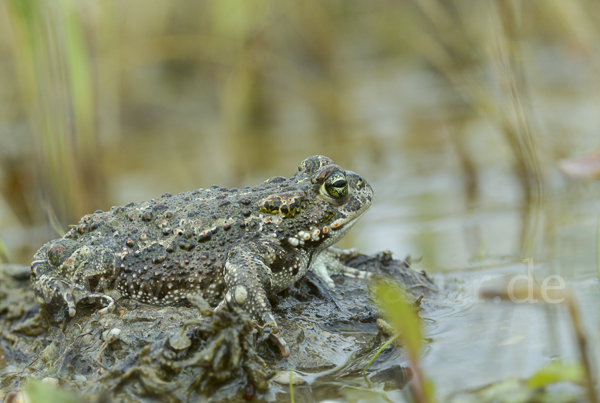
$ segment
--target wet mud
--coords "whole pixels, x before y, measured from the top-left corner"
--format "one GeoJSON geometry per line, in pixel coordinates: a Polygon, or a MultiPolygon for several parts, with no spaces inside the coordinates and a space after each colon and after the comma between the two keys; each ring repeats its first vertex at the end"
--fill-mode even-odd
{"type": "MultiPolygon", "coordinates": [[[[351,386],[354,378],[366,376],[371,383],[386,390],[402,388],[410,378],[410,369],[401,367],[402,349],[391,345],[382,352],[364,375],[359,374],[377,349],[393,335],[393,330],[380,316],[370,289],[373,281],[336,276],[334,291],[310,273],[291,287],[271,298],[274,314],[291,352],[289,359],[282,358],[279,348],[268,339],[270,330],[258,328],[247,313],[234,306],[213,310],[201,297],[191,298],[188,304],[178,307],[156,307],[125,299],[120,301],[112,314],[98,315],[96,305],[81,309],[71,321],[55,326],[38,306],[29,282],[29,267],[6,265],[0,267],[0,401],[21,388],[28,379],[40,379],[70,391],[81,401],[135,402],[144,399],[157,402],[204,401],[275,401],[279,394],[288,394],[291,368],[295,392],[299,397],[308,392],[315,398],[333,398],[339,394],[339,381],[351,386]]],[[[382,252],[375,255],[360,255],[347,259],[346,265],[375,273],[377,277],[399,282],[417,299],[422,296],[420,309],[433,309],[437,295],[435,286],[424,273],[414,270],[409,259],[397,260],[390,253],[382,252]]]]}

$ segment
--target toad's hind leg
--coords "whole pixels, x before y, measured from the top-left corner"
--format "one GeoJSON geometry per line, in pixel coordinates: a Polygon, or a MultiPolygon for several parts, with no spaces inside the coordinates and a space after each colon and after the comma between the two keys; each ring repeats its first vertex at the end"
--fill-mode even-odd
{"type": "Polygon", "coordinates": [[[60,313],[66,307],[70,317],[75,317],[77,304],[82,301],[93,303],[99,301],[104,307],[97,312],[101,314],[110,312],[114,307],[114,299],[102,293],[112,287],[111,282],[114,276],[115,258],[114,253],[108,248],[100,246],[82,246],[71,240],[61,239],[48,244],[37,253],[31,269],[33,285],[40,305],[44,306],[53,314],[59,314],[56,319],[62,320],[60,313]]]}
{"type": "Polygon", "coordinates": [[[225,296],[227,303],[238,305],[247,312],[261,325],[271,326],[273,330],[270,337],[280,349],[283,356],[288,357],[290,353],[286,342],[278,335],[279,329],[271,310],[271,306],[266,295],[272,290],[272,274],[269,264],[275,254],[273,247],[265,242],[244,244],[233,248],[229,253],[225,267],[224,277],[227,291],[225,296]]]}
{"type": "Polygon", "coordinates": [[[76,303],[72,293],[72,286],[63,280],[56,274],[47,260],[42,259],[40,260],[34,260],[31,266],[31,275],[32,283],[36,296],[39,305],[47,308],[52,313],[61,310],[66,306],[69,316],[72,317],[76,314],[76,303]]]}

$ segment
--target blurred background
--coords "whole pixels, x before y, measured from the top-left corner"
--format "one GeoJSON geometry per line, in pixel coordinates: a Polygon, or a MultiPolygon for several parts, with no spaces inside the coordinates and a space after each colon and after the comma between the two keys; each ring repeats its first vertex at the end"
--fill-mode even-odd
{"type": "MultiPolygon", "coordinates": [[[[292,176],[302,159],[319,153],[364,176],[376,190],[372,209],[341,243],[371,254],[388,248],[400,258],[407,254],[423,257],[418,266],[434,274],[451,272],[467,286],[490,274],[508,280],[511,275],[528,273],[523,258],[533,258],[536,280],[551,272],[575,283],[590,330],[597,335],[600,304],[595,267],[597,218],[600,194],[597,151],[600,145],[600,2],[589,0],[305,0],[301,1],[193,0],[0,0],[0,260],[29,265],[33,253],[45,242],[58,237],[87,212],[215,184],[230,187],[253,185],[275,175],[292,176]]],[[[576,356],[564,311],[521,305],[475,305],[464,291],[449,292],[449,319],[440,314],[428,326],[431,343],[423,365],[441,394],[484,384],[506,376],[527,376],[551,358],[576,356]]]]}
{"type": "Polygon", "coordinates": [[[557,171],[558,160],[586,154],[599,147],[600,3],[590,0],[513,1],[509,0],[304,1],[296,2],[225,0],[218,1],[104,0],[0,0],[0,236],[3,259],[25,264],[42,243],[58,236],[85,214],[99,209],[211,185],[244,187],[275,175],[291,176],[302,159],[315,154],[326,154],[343,167],[362,173],[376,189],[374,207],[344,245],[354,244],[371,252],[387,248],[399,254],[421,255],[431,270],[458,269],[486,258],[548,256],[563,245],[554,238],[556,228],[583,219],[569,207],[596,184],[568,178],[557,171]],[[542,249],[550,236],[553,240],[551,251],[542,249]]]}

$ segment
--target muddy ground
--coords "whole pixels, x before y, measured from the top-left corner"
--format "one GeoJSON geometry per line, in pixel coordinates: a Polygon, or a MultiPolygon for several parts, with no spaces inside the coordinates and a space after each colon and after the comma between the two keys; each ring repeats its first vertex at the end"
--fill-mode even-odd
{"type": "MultiPolygon", "coordinates": [[[[316,398],[336,397],[340,382],[351,384],[379,347],[393,336],[393,330],[381,320],[370,291],[371,280],[335,276],[336,289],[332,291],[311,273],[288,289],[273,297],[271,302],[282,335],[290,347],[291,355],[288,359],[282,358],[280,351],[268,338],[268,333],[253,324],[248,314],[234,307],[214,311],[200,298],[192,298],[186,307],[154,307],[130,300],[121,300],[113,313],[101,316],[96,313],[97,307],[81,309],[73,320],[58,327],[52,325],[37,304],[29,283],[29,267],[6,265],[0,267],[0,401],[10,400],[10,392],[20,390],[28,379],[39,379],[70,391],[82,402],[135,402],[145,399],[160,402],[175,402],[202,399],[213,402],[230,401],[272,401],[289,390],[290,367],[297,393],[308,392],[316,398]]],[[[360,255],[347,261],[347,265],[373,272],[378,277],[402,283],[416,299],[423,294],[421,308],[427,310],[435,304],[436,288],[426,275],[413,269],[409,259],[395,260],[387,251],[372,256],[360,255]]],[[[410,377],[410,370],[402,367],[402,349],[390,345],[374,362],[365,375],[371,383],[386,390],[402,388],[410,377]]]]}

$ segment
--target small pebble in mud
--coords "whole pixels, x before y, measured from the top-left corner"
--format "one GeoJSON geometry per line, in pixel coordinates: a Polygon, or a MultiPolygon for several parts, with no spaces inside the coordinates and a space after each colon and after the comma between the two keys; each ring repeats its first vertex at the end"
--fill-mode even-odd
{"type": "Polygon", "coordinates": [[[56,378],[50,377],[46,377],[41,380],[42,383],[49,386],[54,387],[58,387],[59,383],[59,380],[56,378]]]}
{"type": "Polygon", "coordinates": [[[250,382],[247,387],[244,395],[244,399],[249,401],[253,400],[255,394],[254,385],[250,382]]]}
{"type": "Polygon", "coordinates": [[[169,339],[169,343],[172,348],[176,350],[182,350],[191,346],[192,342],[191,341],[183,332],[180,332],[175,335],[171,336],[169,339]]]}
{"type": "MultiPolygon", "coordinates": [[[[271,380],[275,382],[280,384],[287,385],[290,383],[290,371],[279,371],[271,380]]],[[[291,382],[293,385],[297,385],[305,383],[305,381],[303,377],[294,371],[292,371],[292,377],[291,382]]]]}
{"type": "Polygon", "coordinates": [[[56,342],[53,342],[50,344],[42,351],[41,358],[43,362],[50,362],[48,361],[54,360],[58,352],[58,347],[56,342]]]}
{"type": "Polygon", "coordinates": [[[102,340],[108,340],[115,339],[120,335],[121,331],[121,330],[117,328],[112,328],[114,329],[107,330],[102,333],[102,340]]]}
{"type": "Polygon", "coordinates": [[[29,397],[24,392],[20,391],[14,391],[16,392],[11,392],[6,395],[6,397],[3,402],[6,403],[31,403],[31,401],[29,397]]]}
{"type": "Polygon", "coordinates": [[[301,343],[305,338],[305,334],[303,329],[302,328],[298,328],[294,333],[294,339],[297,343],[301,343]]]}
{"type": "Polygon", "coordinates": [[[73,378],[76,383],[82,384],[86,382],[87,380],[87,378],[83,375],[75,375],[74,378],[73,378]]]}

